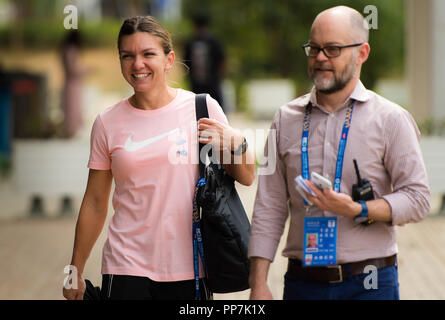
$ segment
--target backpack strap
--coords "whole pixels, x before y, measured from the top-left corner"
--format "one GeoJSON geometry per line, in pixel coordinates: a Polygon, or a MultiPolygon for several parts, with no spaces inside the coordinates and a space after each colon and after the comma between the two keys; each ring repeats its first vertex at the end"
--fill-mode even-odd
{"type": "MultiPolygon", "coordinates": [[[[209,116],[207,107],[206,98],[207,94],[196,94],[195,101],[196,119],[197,123],[199,119],[204,118],[208,118],[209,116]]],[[[200,156],[202,149],[205,145],[206,144],[200,143],[199,144],[198,152],[199,170],[199,176],[202,177],[204,176],[205,164],[201,160],[200,156]]]]}

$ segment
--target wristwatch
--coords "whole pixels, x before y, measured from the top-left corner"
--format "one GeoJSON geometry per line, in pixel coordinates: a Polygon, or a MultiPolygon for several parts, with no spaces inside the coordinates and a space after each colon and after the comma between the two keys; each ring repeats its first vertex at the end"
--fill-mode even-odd
{"type": "Polygon", "coordinates": [[[355,215],[354,220],[356,223],[367,224],[369,220],[368,213],[368,208],[365,201],[361,200],[358,200],[362,207],[362,210],[359,215],[356,216],[355,215]]]}
{"type": "Polygon", "coordinates": [[[239,146],[237,150],[230,150],[231,154],[236,155],[241,155],[245,153],[247,149],[248,145],[246,138],[244,137],[242,144],[239,146]]]}

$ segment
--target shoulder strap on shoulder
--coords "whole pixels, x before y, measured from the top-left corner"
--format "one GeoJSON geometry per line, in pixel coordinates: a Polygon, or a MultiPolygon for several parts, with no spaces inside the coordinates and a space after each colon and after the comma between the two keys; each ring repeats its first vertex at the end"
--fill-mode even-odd
{"type": "MultiPolygon", "coordinates": [[[[209,116],[207,107],[206,98],[207,94],[196,94],[195,101],[196,119],[197,123],[199,119],[204,118],[208,118],[209,116]]],[[[199,173],[200,177],[204,177],[205,163],[202,162],[200,157],[201,151],[205,144],[201,143],[199,143],[198,153],[199,169],[199,173]]]]}
{"type": "Polygon", "coordinates": [[[196,119],[197,121],[202,118],[208,118],[209,114],[208,113],[206,99],[207,94],[196,94],[195,101],[196,115],[196,119]]]}

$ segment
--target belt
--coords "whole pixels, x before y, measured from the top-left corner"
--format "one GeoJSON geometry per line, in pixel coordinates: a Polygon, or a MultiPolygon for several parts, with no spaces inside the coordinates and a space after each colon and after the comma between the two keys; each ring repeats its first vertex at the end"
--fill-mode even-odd
{"type": "Polygon", "coordinates": [[[306,267],[302,267],[302,263],[301,260],[295,259],[289,259],[288,268],[288,273],[293,276],[299,279],[305,279],[313,281],[332,283],[340,283],[349,276],[355,276],[363,273],[366,266],[370,265],[375,266],[378,270],[385,267],[397,265],[397,255],[395,254],[388,257],[371,259],[338,265],[328,266],[306,267]]]}

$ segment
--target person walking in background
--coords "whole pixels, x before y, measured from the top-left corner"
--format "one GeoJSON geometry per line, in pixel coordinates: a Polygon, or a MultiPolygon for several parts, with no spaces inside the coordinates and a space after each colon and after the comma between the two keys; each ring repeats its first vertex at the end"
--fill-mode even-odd
{"type": "MultiPolygon", "coordinates": [[[[228,125],[227,119],[216,100],[207,95],[209,118],[200,119],[198,131],[196,130],[195,93],[167,85],[167,73],[173,66],[175,57],[169,32],[150,15],[125,19],[118,35],[118,46],[121,69],[124,79],[134,88],[134,93],[98,115],[92,128],[88,183],[77,221],[73,254],[71,264],[78,269],[78,289],[62,289],[66,299],[83,299],[85,283],[82,275],[86,261],[103,227],[106,218],[112,179],[116,182],[113,197],[114,215],[110,222],[107,240],[103,249],[102,270],[102,295],[109,299],[195,299],[195,289],[192,235],[192,220],[194,191],[198,175],[198,161],[192,161],[194,155],[198,155],[198,142],[210,143],[220,151],[220,159],[231,159],[230,163],[221,163],[227,173],[243,185],[251,185],[254,178],[254,163],[253,154],[249,149],[236,156],[231,151],[239,149],[244,140],[242,134],[228,125]]],[[[200,290],[205,299],[204,271],[200,268],[200,290]]]]}
{"type": "Polygon", "coordinates": [[[225,56],[223,47],[217,39],[210,34],[209,28],[209,17],[204,15],[198,15],[193,18],[194,28],[194,35],[192,39],[188,41],[185,47],[185,63],[189,69],[189,79],[192,91],[196,93],[208,93],[217,100],[224,110],[224,104],[221,84],[223,77],[225,61],[225,56]]]}
{"type": "Polygon", "coordinates": [[[81,33],[77,30],[73,29],[66,36],[61,48],[61,54],[62,62],[65,78],[62,96],[62,107],[64,118],[64,136],[71,138],[75,136],[84,123],[83,112],[83,89],[82,84],[84,76],[89,72],[81,66],[80,59],[80,52],[82,45],[81,33]]]}
{"type": "MultiPolygon", "coordinates": [[[[82,36],[78,30],[72,29],[67,34],[61,46],[61,59],[64,72],[64,83],[62,91],[62,97],[61,101],[63,116],[63,124],[61,128],[61,135],[65,138],[74,138],[84,124],[83,105],[83,79],[90,71],[82,66],[80,60],[80,51],[82,48],[82,36]]],[[[67,195],[62,198],[61,209],[61,215],[71,215],[73,211],[73,201],[71,197],[67,195]]]]}
{"type": "Polygon", "coordinates": [[[314,86],[311,92],[284,105],[276,112],[271,128],[276,131],[276,150],[266,149],[267,159],[276,159],[275,173],[268,175],[261,175],[254,207],[249,252],[251,260],[251,299],[272,299],[266,280],[270,264],[273,260],[288,216],[290,215],[290,225],[285,248],[282,254],[289,259],[284,281],[283,299],[399,299],[396,233],[396,226],[421,221],[430,210],[430,194],[427,176],[419,144],[420,133],[413,118],[407,111],[364,87],[360,80],[361,67],[370,54],[369,31],[366,21],[358,11],[344,6],[339,6],[321,12],[313,21],[309,42],[302,47],[308,58],[308,72],[314,86]],[[311,252],[303,244],[309,233],[318,234],[318,252],[311,252]],[[332,183],[333,191],[327,183],[320,189],[312,183],[310,172],[319,173],[332,183]],[[302,193],[307,200],[303,200],[296,188],[299,174],[314,194],[302,193]],[[353,159],[357,161],[361,178],[369,180],[369,184],[358,184],[353,159]],[[369,270],[375,272],[371,278],[367,278],[369,270]]]}

